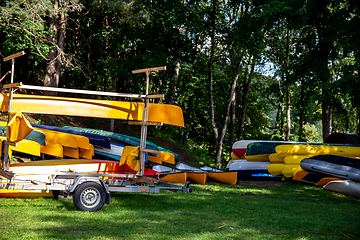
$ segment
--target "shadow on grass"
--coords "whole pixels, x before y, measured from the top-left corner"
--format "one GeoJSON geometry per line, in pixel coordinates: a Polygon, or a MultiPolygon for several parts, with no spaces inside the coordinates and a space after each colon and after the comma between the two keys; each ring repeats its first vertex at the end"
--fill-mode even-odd
{"type": "Polygon", "coordinates": [[[359,198],[331,192],[318,187],[287,182],[281,186],[227,185],[222,184],[200,185],[193,185],[193,193],[178,193],[166,192],[155,194],[116,193],[112,195],[111,204],[104,206],[102,210],[93,213],[77,211],[71,199],[57,200],[47,199],[34,204],[34,211],[38,210],[33,219],[44,224],[36,228],[28,229],[31,225],[19,226],[19,231],[35,231],[37,238],[58,239],[82,239],[86,238],[97,239],[148,239],[152,238],[161,239],[307,239],[360,239],[359,225],[360,221],[360,202],[359,198]]]}

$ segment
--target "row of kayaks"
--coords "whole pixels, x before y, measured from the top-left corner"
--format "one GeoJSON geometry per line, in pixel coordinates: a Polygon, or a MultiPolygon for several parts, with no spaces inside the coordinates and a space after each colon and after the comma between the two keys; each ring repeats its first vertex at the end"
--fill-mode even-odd
{"type": "MultiPolygon", "coordinates": [[[[10,164],[10,171],[16,174],[17,179],[43,181],[45,185],[50,176],[38,173],[48,172],[67,171],[93,173],[116,173],[120,174],[137,172],[130,162],[122,162],[122,157],[130,146],[137,147],[140,145],[140,139],[129,136],[101,130],[83,128],[65,127],[61,128],[37,124],[33,124],[33,134],[18,142],[16,147],[10,146],[11,152],[20,152],[32,155],[38,156],[44,154],[58,158],[53,160],[41,160],[23,163],[10,164]],[[90,154],[86,155],[80,153],[85,150],[90,151],[90,154]],[[92,159],[95,157],[99,159],[92,159]]],[[[149,153],[146,157],[147,165],[155,169],[146,168],[144,176],[156,176],[159,180],[172,183],[186,183],[205,184],[209,180],[231,184],[235,184],[237,180],[237,172],[225,172],[210,167],[198,169],[179,162],[178,155],[169,150],[162,148],[147,140],[145,148],[159,151],[159,154],[149,153]]],[[[14,189],[0,189],[0,197],[49,197],[53,196],[51,191],[34,191],[14,189]]],[[[2,140],[6,140],[6,131],[5,122],[0,122],[4,126],[2,129],[2,140]]]]}
{"type": "MultiPolygon", "coordinates": [[[[56,172],[96,173],[117,174],[136,174],[137,172],[130,166],[126,163],[121,164],[119,161],[109,160],[81,159],[56,159],[54,160],[42,160],[23,163],[11,164],[9,170],[16,175],[17,180],[30,181],[45,184],[49,184],[50,175],[56,175],[56,172]]],[[[144,176],[150,176],[158,178],[161,181],[173,183],[182,183],[205,184],[209,180],[234,185],[237,181],[237,172],[225,172],[209,167],[196,168],[182,163],[178,163],[176,168],[172,168],[161,165],[154,165],[153,168],[145,168],[144,176]]],[[[0,189],[0,197],[25,198],[50,197],[55,197],[52,191],[31,190],[11,189],[0,189]]],[[[0,184],[7,184],[8,180],[4,179],[0,179],[0,184]]],[[[104,179],[113,178],[115,177],[104,177],[104,179]]]]}
{"type": "MultiPolygon", "coordinates": [[[[137,172],[130,166],[126,162],[120,165],[119,161],[111,160],[83,159],[56,159],[52,160],[41,160],[22,163],[17,163],[9,165],[9,171],[16,175],[17,182],[25,181],[28,182],[34,182],[37,184],[51,184],[51,176],[56,175],[57,172],[90,173],[105,174],[102,179],[114,179],[117,177],[105,176],[111,174],[136,174],[137,172]]],[[[52,197],[54,196],[52,191],[29,190],[15,189],[11,189],[11,185],[6,185],[10,180],[0,178],[1,186],[8,186],[10,189],[0,189],[0,197],[14,197],[12,198],[20,197],[25,198],[48,197],[52,197]]],[[[145,168],[144,176],[160,177],[164,174],[155,171],[151,169],[145,168]]]]}
{"type": "Polygon", "coordinates": [[[344,144],[325,144],[297,142],[244,140],[236,142],[233,146],[232,153],[232,161],[227,165],[230,166],[229,170],[237,170],[240,172],[245,172],[252,168],[252,172],[266,172],[273,176],[283,176],[287,178],[292,178],[295,180],[315,184],[329,190],[360,196],[360,147],[356,145],[344,144]],[[232,165],[237,167],[231,167],[232,165]]]}
{"type": "MultiPolygon", "coordinates": [[[[50,175],[56,174],[56,172],[96,173],[101,174],[134,174],[137,172],[126,163],[119,165],[119,161],[111,160],[79,159],[56,159],[54,160],[43,160],[21,163],[11,164],[9,170],[16,175],[17,180],[30,181],[35,181],[42,184],[49,184],[51,180],[50,175]]],[[[171,168],[160,165],[156,165],[151,169],[145,167],[144,176],[150,176],[159,178],[162,181],[173,183],[186,183],[189,181],[195,184],[205,184],[209,180],[230,184],[235,184],[237,180],[236,172],[225,172],[209,167],[195,168],[186,164],[178,163],[176,168],[171,168]]],[[[11,197],[15,198],[19,197],[24,198],[49,197],[55,197],[52,191],[31,190],[11,189],[0,189],[0,197],[11,197]]],[[[0,179],[0,184],[5,184],[9,181],[5,179],[0,179]]],[[[115,177],[108,177],[104,176],[104,179],[112,179],[115,177]]]]}
{"type": "Polygon", "coordinates": [[[155,165],[151,168],[154,170],[165,174],[167,175],[160,179],[160,180],[168,182],[174,182],[185,183],[188,181],[192,182],[190,183],[205,185],[208,179],[213,181],[225,183],[232,185],[236,184],[238,179],[237,175],[237,171],[224,171],[214,168],[207,166],[201,166],[200,169],[181,162],[179,162],[175,168],[169,167],[162,165],[155,165]]]}
{"type": "MultiPolygon", "coordinates": [[[[14,151],[28,154],[40,157],[42,154],[47,155],[47,158],[72,158],[77,159],[82,158],[86,159],[103,158],[114,160],[120,160],[123,150],[125,146],[140,146],[140,139],[138,138],[116,133],[94,129],[67,127],[62,128],[37,124],[32,124],[33,130],[26,138],[18,142],[16,147],[10,146],[10,155],[14,151]]],[[[179,160],[178,156],[172,151],[159,147],[155,144],[147,140],[146,148],[159,151],[161,154],[152,154],[146,155],[146,160],[160,164],[164,162],[170,164],[176,164],[179,160]]],[[[2,141],[6,139],[6,126],[7,122],[0,121],[0,140],[2,141]]]]}

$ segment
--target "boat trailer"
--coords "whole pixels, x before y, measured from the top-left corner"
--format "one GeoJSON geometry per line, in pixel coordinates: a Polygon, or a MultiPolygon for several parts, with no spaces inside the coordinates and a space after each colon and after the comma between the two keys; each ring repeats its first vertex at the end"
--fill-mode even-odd
{"type": "MultiPolygon", "coordinates": [[[[14,71],[12,70],[11,83],[3,86],[2,92],[8,92],[9,99],[7,111],[3,111],[2,114],[8,114],[8,124],[9,124],[14,91],[18,89],[28,89],[44,91],[56,91],[94,95],[123,97],[141,99],[144,105],[141,121],[134,121],[130,124],[141,124],[141,129],[139,171],[135,174],[87,173],[72,171],[39,172],[17,173],[9,170],[9,146],[13,146],[17,143],[10,141],[7,136],[2,153],[0,175],[0,189],[5,189],[11,191],[17,190],[32,191],[51,191],[56,198],[60,195],[68,196],[72,196],[75,206],[82,211],[97,211],[101,209],[105,203],[110,204],[111,193],[121,192],[144,193],[160,193],[160,190],[191,192],[188,181],[184,186],[176,185],[160,181],[158,176],[144,176],[145,162],[145,153],[151,153],[160,154],[160,152],[146,148],[147,125],[163,126],[163,122],[152,122],[148,121],[149,107],[149,98],[163,98],[164,94],[149,95],[149,80],[150,72],[155,71],[166,70],[166,66],[136,70],[131,73],[146,73],[146,90],[145,95],[137,94],[120,94],[112,92],[105,92],[45,87],[41,87],[26,85],[19,83],[13,83],[13,77],[14,71]]],[[[12,60],[12,69],[14,69],[14,58],[24,55],[22,53],[9,56],[3,60],[12,60]]],[[[51,111],[46,114],[52,114],[51,111]]]]}

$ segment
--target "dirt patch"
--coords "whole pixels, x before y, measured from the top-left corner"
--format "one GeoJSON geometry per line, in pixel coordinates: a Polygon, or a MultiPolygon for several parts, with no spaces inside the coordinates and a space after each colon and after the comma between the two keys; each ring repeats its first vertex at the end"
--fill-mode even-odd
{"type": "Polygon", "coordinates": [[[258,180],[238,180],[237,185],[250,185],[254,186],[263,187],[281,186],[287,183],[277,179],[276,180],[266,178],[268,179],[258,180]]]}

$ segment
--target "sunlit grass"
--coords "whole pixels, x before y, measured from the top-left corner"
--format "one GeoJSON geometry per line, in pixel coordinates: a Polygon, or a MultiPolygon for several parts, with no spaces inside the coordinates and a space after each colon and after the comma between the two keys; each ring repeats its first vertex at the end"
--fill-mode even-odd
{"type": "Polygon", "coordinates": [[[300,239],[360,239],[360,199],[355,197],[327,191],[319,187],[293,183],[289,181],[280,186],[269,186],[239,185],[231,186],[222,184],[200,185],[193,185],[193,193],[181,193],[163,192],[159,194],[148,194],[120,193],[112,194],[111,204],[104,206],[102,210],[93,213],[77,211],[71,199],[0,199],[0,215],[2,222],[0,229],[0,239],[300,239]]]}

